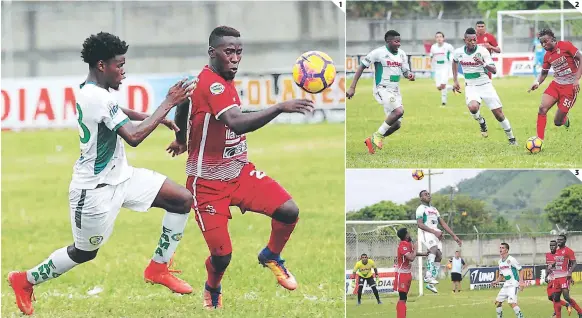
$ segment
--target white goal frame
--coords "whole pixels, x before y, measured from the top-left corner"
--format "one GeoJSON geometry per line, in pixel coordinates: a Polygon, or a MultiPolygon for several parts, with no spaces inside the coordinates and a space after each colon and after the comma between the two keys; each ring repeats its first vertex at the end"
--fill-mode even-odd
{"type": "MultiPolygon", "coordinates": [[[[417,224],[417,220],[397,220],[383,221],[379,220],[369,221],[362,221],[346,220],[346,232],[348,225],[374,225],[383,226],[403,224],[417,224]]],[[[424,294],[423,289],[423,256],[417,256],[418,262],[418,284],[419,296],[422,296],[424,294]]],[[[417,251],[421,252],[422,248],[422,244],[420,238],[421,230],[417,228],[417,251]]],[[[397,248],[395,247],[386,247],[389,248],[397,248]]],[[[347,244],[345,243],[347,248],[347,244]]]]}
{"type": "Polygon", "coordinates": [[[552,14],[560,14],[560,40],[563,41],[564,39],[564,13],[576,13],[580,14],[580,11],[573,9],[549,9],[545,10],[502,10],[497,12],[497,40],[498,44],[501,49],[501,53],[497,54],[498,60],[498,73],[498,77],[503,77],[503,60],[502,58],[504,54],[503,43],[503,34],[502,30],[503,22],[503,16],[510,16],[516,18],[522,19],[524,15],[552,14]]]}

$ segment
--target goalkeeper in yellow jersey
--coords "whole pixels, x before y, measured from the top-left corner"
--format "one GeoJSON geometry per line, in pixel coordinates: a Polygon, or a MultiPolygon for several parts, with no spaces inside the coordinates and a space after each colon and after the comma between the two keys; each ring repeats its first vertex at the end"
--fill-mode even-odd
{"type": "Polygon", "coordinates": [[[377,268],[374,261],[368,258],[367,254],[362,254],[359,261],[355,265],[353,271],[353,283],[358,289],[358,305],[362,304],[361,303],[361,297],[363,290],[365,281],[370,288],[371,288],[379,305],[382,303],[379,297],[379,294],[376,286],[379,277],[377,268]],[[356,276],[359,279],[356,286],[356,276]],[[374,271],[374,276],[372,273],[372,268],[374,271]]]}

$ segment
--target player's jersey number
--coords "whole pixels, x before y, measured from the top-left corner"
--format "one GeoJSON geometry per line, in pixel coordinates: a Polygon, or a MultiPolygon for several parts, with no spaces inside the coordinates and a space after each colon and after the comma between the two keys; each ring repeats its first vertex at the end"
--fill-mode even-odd
{"type": "Polygon", "coordinates": [[[80,134],[80,139],[81,143],[85,144],[89,142],[90,138],[90,132],[87,126],[82,122],[83,116],[83,114],[79,104],[77,102],[76,107],[78,114],[78,123],[83,132],[83,133],[82,137],[80,134]]]}
{"type": "Polygon", "coordinates": [[[572,100],[565,98],[567,99],[564,99],[563,105],[568,108],[572,108],[573,104],[572,106],[572,100]]]}

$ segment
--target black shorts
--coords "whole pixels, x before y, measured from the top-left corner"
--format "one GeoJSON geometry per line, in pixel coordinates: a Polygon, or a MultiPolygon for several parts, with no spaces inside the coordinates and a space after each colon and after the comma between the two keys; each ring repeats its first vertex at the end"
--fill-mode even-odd
{"type": "Polygon", "coordinates": [[[367,278],[359,277],[358,280],[358,285],[360,286],[364,286],[364,282],[366,282],[369,288],[376,285],[375,279],[372,277],[367,278]]]}
{"type": "Polygon", "coordinates": [[[451,280],[454,282],[461,282],[462,280],[462,275],[459,273],[453,273],[455,272],[451,273],[451,280]]]}

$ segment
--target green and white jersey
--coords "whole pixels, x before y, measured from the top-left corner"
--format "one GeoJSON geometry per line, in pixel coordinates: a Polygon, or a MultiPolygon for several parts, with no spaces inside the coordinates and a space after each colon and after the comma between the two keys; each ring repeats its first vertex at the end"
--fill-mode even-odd
{"type": "Polygon", "coordinates": [[[397,53],[390,52],[386,46],[382,46],[370,52],[361,62],[366,68],[373,64],[374,65],[375,79],[375,84],[376,86],[380,85],[385,86],[393,91],[399,91],[399,82],[403,74],[407,74],[410,70],[407,55],[403,50],[399,49],[397,53]]]}
{"type": "Polygon", "coordinates": [[[453,56],[454,52],[454,48],[450,43],[445,42],[440,45],[436,43],[431,46],[430,53],[431,61],[435,71],[441,71],[446,69],[448,71],[451,67],[451,63],[453,56]]]}
{"type": "Polygon", "coordinates": [[[484,47],[476,46],[476,50],[469,54],[465,45],[464,47],[457,48],[454,52],[453,60],[461,65],[466,84],[469,86],[479,86],[484,84],[491,83],[491,81],[486,73],[487,71],[484,66],[474,61],[474,56],[480,57],[484,61],[486,65],[494,65],[494,63],[489,52],[484,47]]]}
{"type": "Polygon", "coordinates": [[[417,209],[416,212],[416,219],[422,219],[424,224],[430,228],[433,229],[438,229],[439,219],[440,215],[439,212],[434,206],[421,204],[417,209]]]}
{"type": "Polygon", "coordinates": [[[522,268],[515,258],[509,255],[504,259],[500,259],[498,264],[499,268],[501,274],[505,279],[504,287],[519,287],[519,272],[522,268]]]}
{"type": "Polygon", "coordinates": [[[102,183],[116,185],[130,178],[133,172],[132,168],[128,165],[123,143],[120,137],[116,134],[117,129],[129,121],[127,115],[119,108],[118,103],[110,92],[91,82],[87,82],[81,86],[80,90],[76,97],[77,116],[79,128],[81,156],[74,165],[71,187],[79,189],[94,189],[97,185],[102,183]]]}

